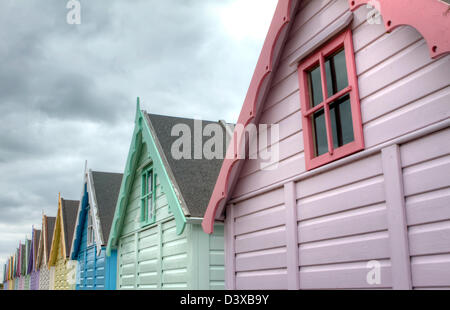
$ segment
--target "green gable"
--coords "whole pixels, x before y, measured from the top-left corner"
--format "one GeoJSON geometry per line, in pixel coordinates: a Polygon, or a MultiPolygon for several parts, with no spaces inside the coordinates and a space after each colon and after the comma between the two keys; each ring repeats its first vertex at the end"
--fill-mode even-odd
{"type": "Polygon", "coordinates": [[[162,159],[150,130],[143,111],[141,111],[138,98],[133,136],[128,156],[119,196],[108,242],[107,251],[109,256],[112,249],[117,247],[124,223],[126,211],[136,178],[141,178],[137,171],[144,164],[151,164],[160,184],[160,188],[165,194],[165,199],[167,199],[168,207],[176,222],[176,233],[179,235],[183,233],[186,225],[186,218],[177,196],[173,185],[162,159]]]}

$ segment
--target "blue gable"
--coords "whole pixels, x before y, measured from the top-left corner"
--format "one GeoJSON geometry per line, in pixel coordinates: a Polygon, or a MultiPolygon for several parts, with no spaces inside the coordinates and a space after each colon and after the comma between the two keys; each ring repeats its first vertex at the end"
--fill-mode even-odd
{"type": "Polygon", "coordinates": [[[87,217],[87,212],[89,205],[89,200],[87,188],[87,183],[85,183],[84,186],[84,191],[80,210],[79,211],[77,225],[74,238],[73,251],[72,249],[71,259],[73,260],[77,260],[82,242],[83,236],[83,231],[86,225],[87,217]]]}

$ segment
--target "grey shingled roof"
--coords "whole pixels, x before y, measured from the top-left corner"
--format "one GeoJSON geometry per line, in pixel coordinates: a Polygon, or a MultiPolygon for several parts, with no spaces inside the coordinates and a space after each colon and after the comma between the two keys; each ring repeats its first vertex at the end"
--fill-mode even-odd
{"type": "Polygon", "coordinates": [[[92,171],[93,186],[95,193],[98,209],[98,214],[100,219],[100,223],[103,235],[104,242],[108,241],[116,206],[117,201],[120,190],[122,179],[123,174],[117,173],[112,173],[92,171]]]}
{"type": "Polygon", "coordinates": [[[32,252],[32,257],[31,255],[33,264],[36,264],[36,260],[38,251],[39,242],[41,234],[41,230],[36,230],[35,228],[34,232],[33,245],[31,252],[32,252]]]}
{"type": "MultiPolygon", "coordinates": [[[[156,136],[156,143],[163,160],[170,168],[168,172],[170,177],[174,178],[184,200],[191,217],[203,217],[210,199],[213,190],[223,161],[223,159],[215,159],[209,160],[202,157],[202,159],[194,159],[194,119],[189,119],[144,113],[147,115],[147,121],[154,137],[156,136]],[[175,136],[171,136],[172,127],[177,124],[186,124],[191,130],[191,159],[184,159],[176,160],[171,155],[171,149],[173,142],[181,137],[175,136]]],[[[226,129],[220,126],[223,131],[223,157],[225,156],[227,148],[226,129]]],[[[202,121],[202,129],[209,124],[218,124],[220,122],[202,121]]],[[[203,143],[212,138],[210,137],[203,137],[203,143]]]]}
{"type": "Polygon", "coordinates": [[[66,252],[67,257],[69,257],[71,251],[72,241],[73,236],[76,223],[77,213],[78,213],[79,201],[70,200],[66,200],[61,198],[62,206],[62,212],[64,227],[65,242],[66,252]]]}
{"type": "Polygon", "coordinates": [[[47,243],[46,255],[47,259],[49,258],[52,241],[53,234],[56,220],[56,217],[46,217],[47,226],[46,231],[46,245],[47,243]]]}

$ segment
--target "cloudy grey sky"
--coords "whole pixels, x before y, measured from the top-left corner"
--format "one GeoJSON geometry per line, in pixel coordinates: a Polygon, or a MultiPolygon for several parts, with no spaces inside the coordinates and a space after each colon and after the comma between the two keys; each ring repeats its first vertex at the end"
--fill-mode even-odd
{"type": "Polygon", "coordinates": [[[230,122],[236,121],[276,5],[277,0],[109,0],[81,0],[81,25],[69,25],[66,21],[66,0],[0,0],[0,264],[4,262],[26,236],[30,238],[32,224],[40,228],[42,211],[51,216],[56,215],[58,191],[67,199],[80,199],[84,161],[88,159],[89,167],[95,170],[123,172],[132,133],[136,98],[140,95],[143,108],[152,113],[214,120],[224,119],[230,122]]]}

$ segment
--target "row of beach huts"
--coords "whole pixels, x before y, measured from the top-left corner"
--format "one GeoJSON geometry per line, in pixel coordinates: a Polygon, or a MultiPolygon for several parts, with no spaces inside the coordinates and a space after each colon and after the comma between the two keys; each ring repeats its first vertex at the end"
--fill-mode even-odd
{"type": "Polygon", "coordinates": [[[123,174],[93,171],[86,165],[81,195],[74,200],[58,199],[56,216],[43,215],[40,229],[32,228],[31,239],[21,242],[4,267],[4,288],[9,290],[98,289],[378,289],[450,289],[450,6],[442,0],[279,0],[237,123],[210,122],[146,113],[137,105],[134,130],[123,174]],[[268,124],[268,136],[262,134],[263,124],[268,124]],[[246,128],[256,128],[257,139],[246,128]]]}

